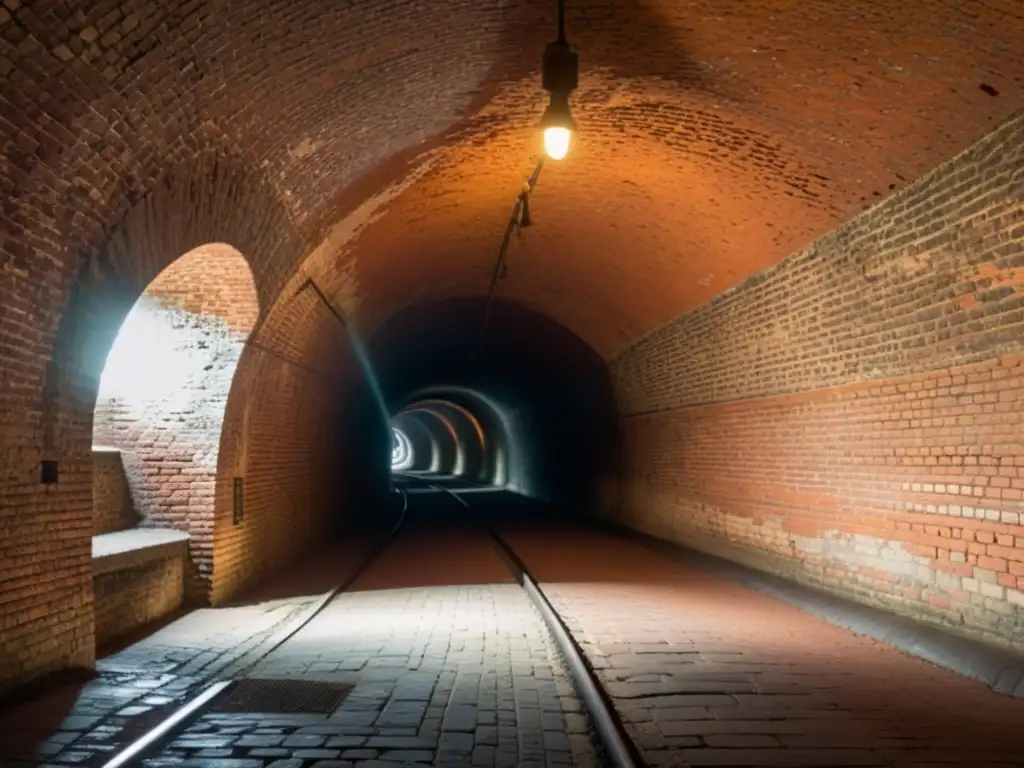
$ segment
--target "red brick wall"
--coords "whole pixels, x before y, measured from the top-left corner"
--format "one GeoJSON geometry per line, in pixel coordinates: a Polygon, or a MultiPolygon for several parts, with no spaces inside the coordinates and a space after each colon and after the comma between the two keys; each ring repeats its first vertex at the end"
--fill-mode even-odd
{"type": "Polygon", "coordinates": [[[337,434],[350,376],[358,372],[344,329],[310,289],[299,292],[302,277],[296,277],[282,289],[280,300],[269,311],[260,340],[246,350],[238,366],[225,417],[218,470],[213,536],[215,541],[211,601],[219,604],[243,587],[251,585],[299,557],[322,540],[324,533],[350,512],[340,504],[348,484],[338,452],[346,445],[346,436],[337,434]],[[233,524],[232,477],[244,477],[244,516],[240,524],[233,524]]]}
{"type": "Polygon", "coordinates": [[[176,528],[192,535],[190,598],[202,600],[208,596],[212,577],[214,499],[222,422],[231,385],[245,341],[260,312],[251,271],[243,256],[228,245],[215,244],[195,249],[174,262],[153,281],[129,313],[110,352],[100,385],[93,425],[93,444],[110,446],[121,450],[134,505],[145,525],[176,528]]]}
{"type": "Polygon", "coordinates": [[[184,597],[184,559],[181,555],[155,560],[126,569],[104,573],[94,578],[96,640],[97,646],[102,649],[105,645],[127,635],[181,607],[184,597]]]}
{"type": "Polygon", "coordinates": [[[93,463],[93,534],[98,535],[133,528],[139,523],[140,519],[136,513],[122,458],[121,451],[114,449],[101,449],[92,451],[93,463]]]}
{"type": "MultiPolygon", "coordinates": [[[[54,210],[71,221],[70,201],[76,202],[72,226],[58,234],[20,208],[18,231],[5,229],[0,241],[7,267],[0,269],[0,367],[4,373],[0,404],[4,419],[0,456],[0,525],[7,533],[0,540],[0,695],[52,671],[92,665],[95,652],[94,600],[91,555],[93,516],[92,421],[104,360],[127,313],[148,285],[175,260],[201,243],[230,242],[248,258],[261,305],[272,309],[255,334],[264,347],[280,347],[290,362],[251,362],[272,356],[250,349],[242,357],[232,386],[246,402],[229,396],[218,459],[229,468],[215,491],[215,526],[226,508],[230,526],[230,486],[238,445],[247,444],[235,427],[240,412],[258,413],[267,431],[251,430],[253,440],[287,432],[295,414],[290,406],[275,410],[277,394],[271,375],[250,401],[238,379],[256,379],[276,366],[323,370],[340,377],[344,371],[333,322],[325,313],[273,314],[276,303],[288,305],[292,294],[281,294],[298,261],[312,249],[312,241],[298,234],[292,217],[262,173],[251,168],[211,126],[197,133],[189,156],[156,157],[167,169],[138,183],[149,192],[141,199],[134,186],[130,190],[137,203],[128,210],[122,197],[107,209],[91,198],[86,205],[74,195],[63,194],[54,210]],[[40,460],[59,460],[61,477],[56,485],[40,484],[40,460]]],[[[311,481],[311,469],[295,460],[278,463],[268,459],[249,471],[248,484],[283,490],[249,496],[247,519],[276,519],[276,523],[248,534],[279,539],[273,546],[294,558],[310,536],[291,535],[288,516],[306,501],[317,502],[326,495],[316,490],[285,498],[311,481]]],[[[307,456],[322,445],[321,433],[333,426],[329,409],[313,437],[291,437],[292,443],[308,442],[307,456]]],[[[302,395],[305,379],[288,403],[310,408],[321,401],[302,395]]],[[[335,492],[345,481],[335,472],[322,474],[335,492]]],[[[320,470],[327,460],[321,453],[313,467],[320,470]]],[[[310,390],[325,389],[310,375],[310,390]]],[[[257,446],[256,451],[272,452],[273,444],[257,446]]]]}
{"type": "Polygon", "coordinates": [[[612,361],[627,441],[626,479],[618,501],[620,518],[636,528],[768,568],[918,617],[1024,647],[1024,332],[1024,177],[1024,116],[1018,116],[962,155],[787,260],[649,335],[612,361]]]}
{"type": "MultiPolygon", "coordinates": [[[[93,639],[88,540],[92,529],[91,424],[99,369],[122,315],[159,271],[202,242],[230,242],[248,258],[265,309],[317,243],[326,244],[313,266],[337,273],[335,291],[361,301],[361,314],[383,319],[391,308],[486,282],[487,268],[478,255],[494,247],[493,211],[507,211],[509,190],[521,184],[543,100],[535,71],[553,22],[551,2],[497,3],[433,0],[395,4],[384,15],[373,3],[349,3],[325,14],[322,3],[273,3],[262,13],[233,13],[225,24],[226,4],[168,2],[137,5],[71,0],[56,10],[50,3],[8,2],[0,12],[4,42],[0,180],[0,416],[0,525],[8,533],[0,543],[0,620],[6,622],[0,684],[91,660],[93,639]],[[390,181],[405,176],[411,156],[434,143],[464,145],[401,196],[408,202],[374,228],[387,242],[359,234],[361,256],[345,254],[354,223],[339,220],[390,181]],[[42,487],[38,463],[45,458],[61,462],[60,485],[42,487]]],[[[820,1],[780,9],[776,3],[707,4],[704,14],[686,4],[630,2],[570,8],[569,25],[589,70],[576,103],[588,135],[560,172],[546,172],[540,189],[558,226],[538,230],[522,243],[508,291],[521,284],[525,301],[546,308],[608,351],[756,269],[962,146],[1015,107],[1023,91],[1000,64],[1021,50],[1010,11],[987,6],[968,19],[950,4],[888,0],[865,21],[861,8],[820,1]],[[763,45],[777,30],[796,26],[807,32],[786,40],[786,83],[763,45]],[[623,253],[649,256],[637,269],[623,269],[623,253]],[[976,87],[982,71],[998,99],[976,87]],[[721,98],[723,89],[759,98],[721,98]],[[620,226],[640,216],[647,228],[620,226]],[[822,57],[838,45],[849,54],[822,57]],[[920,56],[941,51],[922,68],[920,56]]],[[[331,369],[336,358],[301,349],[298,364],[331,369]]],[[[324,336],[334,332],[326,320],[314,319],[324,336]]]]}

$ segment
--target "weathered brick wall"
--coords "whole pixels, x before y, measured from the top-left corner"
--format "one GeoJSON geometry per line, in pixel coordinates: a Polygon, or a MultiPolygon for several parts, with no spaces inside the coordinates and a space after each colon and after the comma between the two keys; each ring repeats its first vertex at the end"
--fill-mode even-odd
{"type": "Polygon", "coordinates": [[[1024,116],[1020,114],[969,150],[897,195],[767,271],[649,335],[612,362],[627,440],[626,481],[619,491],[620,518],[634,527],[769,568],[919,617],[1024,647],[1024,320],[1024,116]]]}
{"type": "Polygon", "coordinates": [[[214,542],[211,600],[215,605],[288,564],[321,542],[325,533],[353,512],[342,504],[351,483],[339,455],[347,439],[338,433],[340,414],[352,377],[359,374],[345,331],[311,290],[299,291],[299,276],[283,288],[280,301],[269,311],[260,342],[247,348],[238,366],[227,407],[219,459],[213,527],[208,533],[214,542]],[[233,520],[233,477],[244,477],[243,518],[238,525],[233,520]]]}
{"type": "Polygon", "coordinates": [[[184,558],[180,555],[156,560],[125,569],[97,575],[94,579],[96,644],[100,648],[113,641],[130,634],[144,625],[167,615],[182,606],[184,598],[184,558]]]}
{"type": "Polygon", "coordinates": [[[242,349],[260,311],[251,272],[243,256],[228,245],[212,244],[193,250],[176,260],[151,283],[129,313],[108,356],[100,386],[93,423],[93,444],[111,446],[121,450],[134,505],[144,525],[176,528],[192,535],[189,599],[207,600],[212,576],[214,499],[221,431],[228,395],[242,349]]]}
{"type": "Polygon", "coordinates": [[[93,466],[93,536],[128,529],[136,526],[140,519],[135,510],[120,450],[109,448],[94,448],[92,452],[93,466]]]}
{"type": "MultiPolygon", "coordinates": [[[[3,218],[2,253],[17,255],[0,273],[0,367],[4,372],[0,403],[4,417],[3,439],[0,443],[0,525],[9,533],[0,540],[0,626],[0,694],[50,672],[93,663],[95,647],[91,538],[93,533],[92,422],[103,362],[127,313],[146,287],[170,264],[201,242],[230,242],[248,257],[262,305],[272,306],[297,261],[310,249],[263,175],[247,165],[212,131],[189,158],[175,157],[164,174],[144,182],[151,191],[126,212],[124,198],[108,211],[95,202],[74,213],[75,227],[59,236],[21,211],[18,230],[6,229],[15,219],[3,218]],[[59,460],[60,478],[56,485],[40,484],[40,460],[59,460]],[[111,230],[97,232],[96,219],[121,223],[111,230]],[[36,235],[46,231],[52,242],[36,235]]],[[[288,352],[299,366],[333,368],[332,349],[307,343],[324,335],[320,317],[299,317],[306,326],[288,352]]],[[[273,410],[275,392],[268,388],[254,410],[273,410]]],[[[56,213],[72,217],[62,203],[56,213]]],[[[294,468],[290,463],[279,470],[281,476],[294,468]]],[[[233,439],[225,425],[221,440],[233,439]]],[[[335,473],[329,476],[334,484],[342,482],[335,473]]],[[[194,538],[212,537],[212,529],[194,538]]],[[[278,530],[256,532],[273,536],[278,530]]],[[[300,480],[310,480],[304,468],[300,480]]]]}
{"type": "MultiPolygon", "coordinates": [[[[99,370],[122,313],[170,261],[203,242],[231,242],[249,259],[264,308],[314,249],[313,272],[334,272],[334,290],[377,319],[415,297],[424,300],[485,282],[488,268],[478,255],[493,246],[495,210],[507,210],[509,190],[521,185],[544,95],[537,87],[537,64],[554,19],[549,0],[489,3],[435,0],[391,4],[384,14],[376,4],[271,3],[259,14],[216,3],[6,2],[0,12],[2,95],[0,186],[0,407],[4,421],[0,450],[0,562],[0,620],[6,622],[0,686],[93,658],[89,536],[92,527],[91,426],[99,370]],[[408,171],[411,158],[431,145],[463,143],[404,193],[405,207],[361,204],[408,171]],[[60,461],[60,484],[46,488],[38,480],[42,459],[60,461]],[[361,258],[349,242],[370,218],[384,239],[359,234],[361,258]]],[[[1019,103],[1021,88],[1001,65],[1021,50],[1011,9],[985,6],[971,16],[927,0],[888,0],[864,9],[818,0],[781,9],[775,3],[694,6],[630,1],[570,8],[569,27],[584,51],[587,73],[575,103],[588,134],[562,172],[545,172],[543,205],[560,223],[526,239],[507,289],[587,333],[589,342],[609,351],[754,270],[966,144],[1019,103]],[[784,40],[785,84],[763,43],[776,30],[797,27],[807,32],[784,40]],[[651,256],[636,268],[623,268],[626,252],[651,256]],[[978,89],[979,71],[994,80],[978,89]],[[687,250],[707,258],[678,259],[687,250]]],[[[297,364],[331,369],[332,363],[300,349],[297,364]]]]}

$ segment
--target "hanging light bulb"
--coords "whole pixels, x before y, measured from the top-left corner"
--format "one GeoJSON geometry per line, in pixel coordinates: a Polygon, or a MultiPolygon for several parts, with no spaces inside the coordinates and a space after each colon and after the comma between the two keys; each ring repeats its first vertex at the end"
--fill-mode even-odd
{"type": "Polygon", "coordinates": [[[572,132],[567,128],[556,126],[545,128],[544,137],[545,149],[548,156],[555,160],[561,160],[567,155],[571,141],[572,132]]]}
{"type": "Polygon", "coordinates": [[[568,102],[568,95],[552,93],[551,100],[542,119],[543,136],[546,154],[554,160],[561,160],[567,155],[576,126],[571,114],[568,102]]]}
{"type": "Polygon", "coordinates": [[[553,160],[562,160],[569,151],[576,126],[571,114],[569,103],[570,94],[578,87],[578,55],[575,48],[566,41],[564,31],[564,0],[558,0],[558,40],[549,44],[544,51],[542,67],[542,81],[544,89],[550,93],[550,100],[541,122],[543,133],[545,152],[553,160]]]}

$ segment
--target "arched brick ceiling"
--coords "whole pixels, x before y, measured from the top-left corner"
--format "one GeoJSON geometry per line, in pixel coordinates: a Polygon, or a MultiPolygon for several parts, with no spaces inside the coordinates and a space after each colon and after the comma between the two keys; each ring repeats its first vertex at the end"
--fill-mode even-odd
{"type": "MultiPolygon", "coordinates": [[[[515,192],[530,170],[542,100],[537,69],[542,47],[553,35],[554,0],[425,0],[397,3],[279,0],[160,3],[12,0],[0,12],[0,125],[6,261],[30,260],[39,249],[93,255],[133,202],[147,195],[164,166],[187,164],[192,153],[212,143],[224,146],[270,183],[308,247],[304,252],[274,254],[283,276],[301,265],[324,282],[367,334],[409,303],[483,292],[515,192]]],[[[750,2],[569,0],[568,35],[581,48],[582,82],[575,101],[582,139],[568,162],[545,169],[535,200],[536,227],[515,244],[502,294],[551,315],[606,354],[784,256],[959,151],[1024,104],[1024,38],[1019,1],[890,0],[750,2]]]]}
{"type": "MultiPolygon", "coordinates": [[[[584,72],[573,104],[581,130],[580,143],[563,163],[547,163],[533,200],[535,227],[514,243],[501,293],[556,318],[608,356],[655,327],[793,252],[959,151],[1024,103],[1024,77],[1014,63],[1024,57],[1024,35],[1014,3],[961,5],[934,2],[684,3],[609,4],[569,2],[569,36],[580,48],[584,72]]],[[[535,123],[545,101],[534,71],[540,47],[552,34],[542,27],[492,95],[442,147],[418,157],[419,179],[383,194],[369,219],[360,219],[345,246],[326,249],[316,269],[367,333],[407,304],[485,292],[515,194],[532,169],[537,146],[535,123]]]]}

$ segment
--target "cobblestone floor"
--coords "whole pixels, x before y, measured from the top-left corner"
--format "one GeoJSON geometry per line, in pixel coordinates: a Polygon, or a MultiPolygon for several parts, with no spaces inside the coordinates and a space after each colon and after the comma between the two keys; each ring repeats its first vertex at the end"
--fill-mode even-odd
{"type": "Polygon", "coordinates": [[[474,529],[449,530],[431,535],[412,530],[401,536],[349,591],[334,601],[303,630],[260,663],[251,673],[253,677],[299,679],[354,684],[354,689],[330,715],[207,714],[145,765],[152,768],[175,765],[233,768],[375,765],[516,766],[598,765],[588,731],[590,726],[540,618],[487,539],[474,529]]]}
{"type": "Polygon", "coordinates": [[[693,569],[627,541],[573,528],[537,531],[519,525],[503,530],[568,623],[604,682],[637,745],[652,766],[964,766],[1024,766],[1024,701],[1001,695],[978,683],[879,643],[828,624],[781,601],[693,569]]]}
{"type": "MultiPolygon", "coordinates": [[[[398,538],[353,586],[281,647],[252,664],[292,620],[315,603],[309,574],[292,575],[287,588],[265,591],[254,604],[194,613],[100,663],[98,677],[57,704],[52,696],[0,716],[0,758],[16,739],[35,738],[39,748],[24,758],[0,760],[3,766],[98,765],[214,677],[248,676],[345,683],[353,689],[330,714],[207,713],[146,761],[147,768],[322,768],[411,765],[478,766],[597,765],[591,729],[545,627],[488,540],[476,529],[413,526],[398,538]]],[[[650,766],[971,766],[1024,766],[1024,700],[1014,699],[887,646],[826,623],[790,605],[605,533],[551,523],[503,529],[581,643],[650,766]]]]}
{"type": "Polygon", "coordinates": [[[366,542],[353,542],[325,552],[303,567],[268,582],[246,596],[245,605],[193,611],[139,642],[97,661],[95,677],[87,682],[57,686],[19,706],[0,712],[0,767],[15,768],[34,766],[96,766],[142,735],[215,678],[235,676],[277,640],[279,636],[329,589],[366,549],[366,542]]]}

